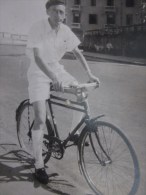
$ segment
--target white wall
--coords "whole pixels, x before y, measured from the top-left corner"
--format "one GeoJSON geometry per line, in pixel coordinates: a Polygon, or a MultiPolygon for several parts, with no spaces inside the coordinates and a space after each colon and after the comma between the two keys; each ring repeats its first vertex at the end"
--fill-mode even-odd
{"type": "Polygon", "coordinates": [[[22,34],[27,34],[30,27],[34,22],[41,19],[42,18],[46,17],[45,6],[45,4],[47,0],[0,0],[0,32],[6,32],[22,34]]]}

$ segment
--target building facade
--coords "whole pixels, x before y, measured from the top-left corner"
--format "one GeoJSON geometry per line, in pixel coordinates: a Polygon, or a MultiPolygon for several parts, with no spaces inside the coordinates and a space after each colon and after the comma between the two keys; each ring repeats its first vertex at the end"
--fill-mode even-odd
{"type": "Polygon", "coordinates": [[[66,0],[67,10],[67,19],[66,23],[71,27],[73,31],[78,32],[83,32],[83,33],[90,30],[94,30],[101,29],[109,27],[115,27],[132,25],[139,24],[141,21],[141,14],[140,7],[143,0],[66,0]]]}

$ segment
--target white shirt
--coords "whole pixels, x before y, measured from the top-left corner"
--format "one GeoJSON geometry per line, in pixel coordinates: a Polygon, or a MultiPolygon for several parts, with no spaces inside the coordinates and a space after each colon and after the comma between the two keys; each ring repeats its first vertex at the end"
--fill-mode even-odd
{"type": "Polygon", "coordinates": [[[80,43],[79,39],[76,36],[70,29],[69,27],[64,24],[61,24],[57,33],[56,32],[50,25],[47,19],[45,20],[40,21],[33,26],[30,31],[28,36],[27,49],[28,50],[29,48],[29,57],[31,62],[30,65],[28,72],[29,76],[31,74],[44,74],[35,63],[34,56],[32,50],[34,48],[39,48],[42,57],[45,62],[50,66],[52,70],[56,71],[55,65],[56,66],[58,66],[59,62],[66,52],[67,52],[71,51],[77,47],[80,43]]]}

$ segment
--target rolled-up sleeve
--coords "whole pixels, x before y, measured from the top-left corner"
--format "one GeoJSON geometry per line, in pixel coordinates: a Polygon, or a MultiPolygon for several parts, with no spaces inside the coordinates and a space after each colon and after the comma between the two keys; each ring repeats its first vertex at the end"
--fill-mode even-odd
{"type": "Polygon", "coordinates": [[[28,34],[27,47],[29,49],[40,47],[42,40],[41,26],[38,25],[34,25],[36,26],[33,26],[30,30],[28,34]]]}
{"type": "Polygon", "coordinates": [[[68,32],[67,36],[68,34],[67,39],[67,51],[70,52],[74,50],[78,45],[79,47],[80,42],[81,43],[77,36],[69,29],[68,28],[68,32]]]}

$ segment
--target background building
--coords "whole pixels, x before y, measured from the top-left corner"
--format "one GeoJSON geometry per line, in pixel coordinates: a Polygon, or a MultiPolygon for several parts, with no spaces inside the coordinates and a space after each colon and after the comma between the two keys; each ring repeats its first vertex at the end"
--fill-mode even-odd
{"type": "Polygon", "coordinates": [[[116,55],[123,55],[130,56],[145,57],[145,53],[146,47],[145,43],[146,37],[146,0],[66,0],[67,10],[67,18],[66,22],[71,28],[79,37],[82,41],[82,47],[85,51],[105,53],[116,55]],[[110,49],[108,48],[110,44],[110,49]]]}
{"type": "MultiPolygon", "coordinates": [[[[146,0],[66,0],[67,10],[67,24],[75,31],[82,31],[84,32],[89,30],[102,29],[108,26],[122,26],[138,24],[143,22],[146,10],[145,9],[146,0]]],[[[47,17],[45,10],[45,4],[47,0],[0,0],[0,32],[8,32],[13,33],[26,34],[33,23],[42,18],[47,17]]]]}
{"type": "MultiPolygon", "coordinates": [[[[67,10],[67,17],[66,22],[79,37],[82,42],[81,47],[85,50],[105,53],[108,52],[107,45],[112,44],[110,52],[115,55],[141,56],[145,56],[146,46],[146,0],[66,0],[67,10]]],[[[48,0],[0,0],[0,43],[21,44],[26,44],[27,36],[29,30],[33,23],[37,21],[47,17],[45,8],[45,4],[48,0]]]]}
{"type": "Polygon", "coordinates": [[[141,11],[140,7],[143,0],[66,0],[67,8],[67,24],[75,31],[79,32],[83,31],[84,32],[89,30],[102,29],[108,27],[115,27],[131,25],[139,24],[141,21],[141,11]]]}

